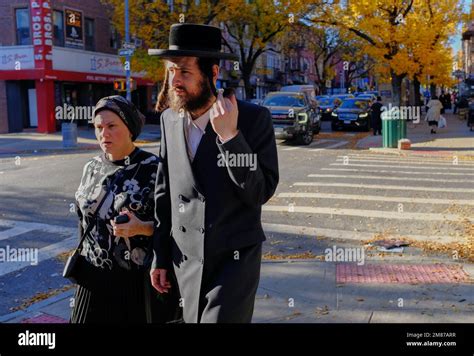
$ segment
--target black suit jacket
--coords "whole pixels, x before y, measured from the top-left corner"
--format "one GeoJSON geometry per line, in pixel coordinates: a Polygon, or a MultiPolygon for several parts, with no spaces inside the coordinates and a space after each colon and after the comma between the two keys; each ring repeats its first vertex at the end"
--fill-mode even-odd
{"type": "Polygon", "coordinates": [[[161,135],[160,160],[157,173],[155,195],[157,227],[154,236],[154,258],[152,267],[170,269],[173,265],[181,293],[187,302],[188,320],[193,319],[196,314],[203,266],[205,260],[226,252],[233,251],[265,240],[261,222],[261,205],[268,201],[275,192],[279,178],[277,153],[271,116],[269,109],[238,100],[238,135],[224,144],[220,142],[209,121],[198,148],[193,163],[189,160],[184,132],[185,128],[184,121],[177,112],[168,109],[163,112],[161,118],[161,135]],[[254,154],[256,159],[256,166],[222,166],[222,157],[235,157],[248,158],[254,154]]]}

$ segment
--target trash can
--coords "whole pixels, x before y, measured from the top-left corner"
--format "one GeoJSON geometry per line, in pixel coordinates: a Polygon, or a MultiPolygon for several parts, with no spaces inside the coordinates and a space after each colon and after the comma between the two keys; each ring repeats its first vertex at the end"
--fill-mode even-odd
{"type": "Polygon", "coordinates": [[[402,118],[404,119],[399,120],[399,127],[398,125],[399,131],[399,139],[403,139],[407,138],[407,122],[406,118],[402,118]]]}
{"type": "Polygon", "coordinates": [[[70,148],[77,147],[78,143],[77,142],[77,124],[73,122],[69,123],[65,122],[63,122],[61,128],[62,126],[63,147],[68,148],[70,148]]]}
{"type": "Polygon", "coordinates": [[[389,111],[384,111],[381,116],[382,120],[382,128],[383,148],[394,148],[398,147],[398,141],[400,138],[401,129],[400,131],[400,120],[397,115],[393,115],[392,109],[389,111]]]}

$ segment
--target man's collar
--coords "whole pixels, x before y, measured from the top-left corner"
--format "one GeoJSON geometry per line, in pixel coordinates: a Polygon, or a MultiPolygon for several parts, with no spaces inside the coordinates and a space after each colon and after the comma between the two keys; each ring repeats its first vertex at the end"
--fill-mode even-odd
{"type": "Polygon", "coordinates": [[[196,119],[194,121],[188,111],[187,116],[187,124],[189,125],[193,125],[198,128],[204,133],[205,133],[205,129],[210,120],[210,107],[206,112],[196,119]]]}

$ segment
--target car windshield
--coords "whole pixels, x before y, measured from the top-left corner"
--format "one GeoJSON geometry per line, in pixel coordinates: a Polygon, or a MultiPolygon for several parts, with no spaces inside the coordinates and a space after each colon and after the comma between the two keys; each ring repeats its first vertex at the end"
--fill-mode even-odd
{"type": "Polygon", "coordinates": [[[368,102],[364,100],[352,99],[346,99],[348,100],[344,100],[341,105],[340,108],[351,109],[367,109],[368,105],[368,102]]]}
{"type": "Polygon", "coordinates": [[[294,95],[272,95],[267,97],[264,101],[263,105],[266,106],[286,106],[299,107],[303,107],[305,106],[304,97],[299,95],[298,96],[294,95]]]}
{"type": "Polygon", "coordinates": [[[321,99],[318,101],[320,106],[330,106],[341,105],[339,104],[343,101],[339,98],[323,98],[325,99],[321,99]]]}

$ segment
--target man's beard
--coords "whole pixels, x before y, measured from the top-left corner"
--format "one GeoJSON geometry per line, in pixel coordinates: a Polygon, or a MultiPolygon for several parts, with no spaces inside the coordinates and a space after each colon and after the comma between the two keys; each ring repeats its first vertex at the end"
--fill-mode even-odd
{"type": "Polygon", "coordinates": [[[201,78],[198,84],[198,94],[191,94],[183,87],[171,87],[168,89],[169,107],[174,111],[178,112],[182,109],[191,112],[195,111],[201,108],[207,104],[212,96],[212,92],[210,86],[209,81],[202,77],[201,78]],[[178,96],[175,91],[175,89],[180,89],[184,91],[184,96],[178,96]]]}

